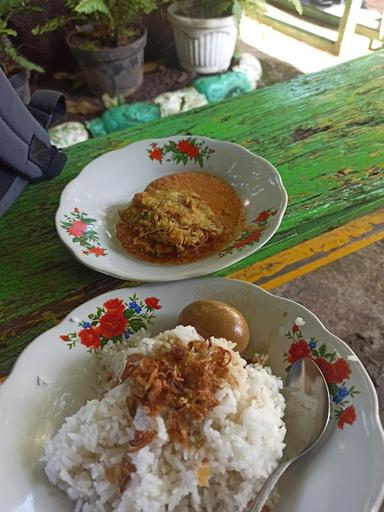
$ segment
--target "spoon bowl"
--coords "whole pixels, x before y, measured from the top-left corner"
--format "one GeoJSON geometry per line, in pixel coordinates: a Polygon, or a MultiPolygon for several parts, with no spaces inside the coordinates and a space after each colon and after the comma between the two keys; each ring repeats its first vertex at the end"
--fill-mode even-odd
{"type": "Polygon", "coordinates": [[[287,431],[285,439],[286,446],[284,450],[282,460],[265,482],[258,496],[248,507],[248,512],[261,512],[263,507],[275,485],[288,466],[318,445],[328,426],[330,417],[330,398],[327,384],[319,368],[312,359],[304,358],[293,363],[284,383],[283,393],[286,404],[284,419],[287,431]]]}

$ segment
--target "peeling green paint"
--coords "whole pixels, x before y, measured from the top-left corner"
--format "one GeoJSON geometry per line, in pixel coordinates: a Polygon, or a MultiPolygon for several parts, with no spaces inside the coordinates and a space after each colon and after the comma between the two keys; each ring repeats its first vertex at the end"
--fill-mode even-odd
{"type": "Polygon", "coordinates": [[[232,141],[240,144],[270,160],[278,168],[289,196],[288,209],[278,232],[269,243],[254,255],[217,274],[224,276],[299,243],[384,205],[384,137],[383,50],[363,58],[310,75],[304,75],[289,82],[279,84],[221,103],[81,143],[67,150],[68,162],[62,175],[54,180],[30,186],[13,207],[0,221],[0,252],[1,256],[0,279],[0,373],[7,373],[20,351],[39,334],[51,327],[77,305],[105,291],[126,284],[121,281],[97,273],[83,266],[68,253],[55,233],[54,218],[62,189],[89,162],[107,151],[120,148],[136,140],[188,133],[232,141]]]}

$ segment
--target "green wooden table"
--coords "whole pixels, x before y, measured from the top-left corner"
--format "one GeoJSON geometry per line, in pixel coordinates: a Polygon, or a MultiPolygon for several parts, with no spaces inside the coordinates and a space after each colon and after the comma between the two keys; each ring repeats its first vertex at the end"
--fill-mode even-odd
{"type": "MultiPolygon", "coordinates": [[[[38,335],[53,326],[75,307],[98,294],[126,284],[122,281],[97,273],[83,266],[68,253],[55,233],[54,218],[62,189],[88,162],[102,154],[140,139],[163,137],[183,133],[197,134],[236,142],[270,160],[279,169],[289,196],[289,205],[279,231],[268,244],[254,255],[217,274],[247,278],[248,270],[284,253],[292,258],[310,243],[314,252],[322,250],[316,239],[331,229],[351,224],[384,205],[384,51],[342,65],[253,92],[242,97],[177,116],[172,117],[76,145],[68,149],[68,162],[61,176],[53,181],[31,186],[0,221],[0,375],[6,375],[22,349],[38,335]]],[[[376,232],[384,224],[384,216],[376,214],[376,232]]]]}

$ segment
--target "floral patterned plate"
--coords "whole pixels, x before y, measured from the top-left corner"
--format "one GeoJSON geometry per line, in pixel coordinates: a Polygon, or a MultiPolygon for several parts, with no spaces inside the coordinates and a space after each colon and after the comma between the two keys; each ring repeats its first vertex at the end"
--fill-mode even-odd
{"type": "Polygon", "coordinates": [[[121,149],[107,153],[93,161],[64,189],[56,216],[56,227],[59,235],[65,244],[82,263],[98,271],[118,278],[145,281],[171,281],[209,274],[235,263],[252,254],[267,242],[278,229],[287,205],[287,195],[277,170],[267,161],[236,144],[201,137],[179,136],[133,143],[121,149]],[[173,172],[203,171],[223,178],[234,187],[244,206],[246,217],[244,229],[234,241],[220,252],[195,262],[181,265],[161,265],[148,263],[129,256],[122,248],[115,234],[118,209],[128,204],[135,193],[143,190],[153,180],[173,172]]]}
{"type": "Polygon", "coordinates": [[[269,363],[274,373],[284,377],[291,363],[304,356],[314,358],[324,372],[332,399],[332,421],[325,440],[315,454],[305,457],[290,467],[279,483],[281,499],[273,512],[377,512],[384,494],[384,435],[378,414],[378,400],[370,378],[357,357],[346,344],[330,333],[310,311],[295,302],[275,296],[254,285],[228,279],[208,278],[168,284],[148,285],[111,291],[80,306],[54,328],[41,335],[24,351],[6,382],[0,386],[0,477],[1,487],[0,512],[70,512],[74,508],[64,495],[51,486],[45,478],[39,459],[44,439],[55,432],[65,416],[74,413],[86,400],[95,397],[95,351],[102,350],[106,344],[122,342],[134,333],[146,329],[152,334],[174,327],[181,309],[190,302],[203,298],[222,300],[239,308],[250,323],[251,339],[248,355],[258,352],[269,354],[269,363]]]}

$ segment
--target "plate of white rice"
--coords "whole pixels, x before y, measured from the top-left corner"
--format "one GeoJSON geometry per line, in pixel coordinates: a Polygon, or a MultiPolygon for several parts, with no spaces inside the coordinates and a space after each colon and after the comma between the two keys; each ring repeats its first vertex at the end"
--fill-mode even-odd
{"type": "Polygon", "coordinates": [[[269,512],[378,511],[384,494],[384,437],[378,414],[377,396],[368,375],[358,359],[348,346],[329,332],[312,313],[299,304],[275,296],[247,283],[216,278],[114,290],[95,298],[77,308],[57,326],[41,335],[23,352],[8,379],[0,388],[0,450],[1,512],[113,512],[246,511],[247,505],[282,458],[285,438],[283,380],[291,364],[301,357],[312,357],[319,365],[328,383],[332,399],[332,424],[318,451],[294,464],[283,477],[268,504],[269,512]],[[182,307],[200,299],[219,300],[237,308],[245,316],[250,329],[251,341],[245,353],[239,354],[231,340],[220,338],[203,339],[193,326],[176,325],[182,307]]]}

